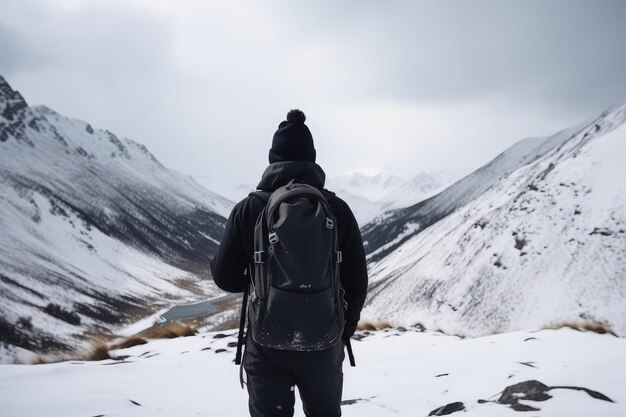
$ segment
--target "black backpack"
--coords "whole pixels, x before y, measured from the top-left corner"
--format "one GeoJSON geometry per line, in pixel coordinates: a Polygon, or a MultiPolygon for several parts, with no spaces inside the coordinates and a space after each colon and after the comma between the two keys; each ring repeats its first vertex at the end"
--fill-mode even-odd
{"type": "Polygon", "coordinates": [[[251,292],[248,304],[249,331],[255,342],[266,347],[283,350],[310,351],[327,349],[339,343],[343,332],[345,303],[339,277],[339,265],[342,259],[338,246],[337,224],[327,201],[321,191],[312,186],[293,180],[271,193],[257,192],[251,194],[263,199],[266,203],[264,210],[258,215],[254,235],[254,263],[251,292]]]}

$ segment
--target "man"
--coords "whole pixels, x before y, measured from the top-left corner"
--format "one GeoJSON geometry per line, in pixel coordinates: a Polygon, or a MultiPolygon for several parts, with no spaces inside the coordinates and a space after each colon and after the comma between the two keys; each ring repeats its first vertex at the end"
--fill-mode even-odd
{"type": "MultiPolygon", "coordinates": [[[[332,193],[324,189],[325,174],[321,167],[315,163],[316,153],[311,132],[304,123],[306,119],[304,113],[299,110],[291,110],[274,135],[269,155],[269,164],[256,188],[269,194],[293,180],[312,186],[321,191],[331,210],[337,225],[336,238],[342,258],[338,270],[347,308],[344,313],[343,334],[331,348],[306,351],[275,349],[260,345],[251,336],[247,337],[243,366],[246,371],[250,414],[254,417],[281,416],[293,416],[295,399],[294,390],[297,385],[302,400],[305,414],[312,417],[341,416],[340,405],[343,382],[342,364],[344,357],[344,344],[355,332],[367,291],[367,271],[361,235],[355,218],[347,204],[332,193]]],[[[242,292],[249,281],[245,273],[246,269],[255,262],[254,234],[256,221],[267,202],[255,195],[250,195],[235,206],[228,220],[220,246],[211,264],[213,279],[221,289],[231,292],[242,292]]]]}

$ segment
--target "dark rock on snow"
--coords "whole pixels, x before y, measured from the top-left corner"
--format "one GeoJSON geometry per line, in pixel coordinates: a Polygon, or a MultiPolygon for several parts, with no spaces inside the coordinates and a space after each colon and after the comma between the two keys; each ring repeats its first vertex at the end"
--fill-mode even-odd
{"type": "Polygon", "coordinates": [[[434,416],[447,415],[455,412],[464,410],[465,408],[464,404],[461,402],[454,402],[438,408],[434,410],[429,413],[429,416],[434,416]]]}

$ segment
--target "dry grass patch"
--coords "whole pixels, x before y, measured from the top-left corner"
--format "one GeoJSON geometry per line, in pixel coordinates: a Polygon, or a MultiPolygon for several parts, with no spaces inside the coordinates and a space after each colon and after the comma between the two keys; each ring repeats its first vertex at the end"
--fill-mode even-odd
{"type": "Polygon", "coordinates": [[[38,354],[30,363],[30,364],[37,365],[45,364],[62,362],[64,360],[54,355],[48,355],[38,354]]]}
{"type": "Polygon", "coordinates": [[[389,322],[385,321],[378,321],[360,320],[357,326],[357,330],[366,330],[370,331],[387,329],[393,327],[389,322]]]}
{"type": "Polygon", "coordinates": [[[73,360],[77,359],[69,354],[54,353],[50,354],[46,354],[38,353],[30,362],[26,362],[20,361],[16,363],[21,364],[33,364],[31,365],[49,364],[63,362],[73,360]]]}
{"type": "Polygon", "coordinates": [[[50,363],[52,362],[49,362],[47,357],[41,354],[38,354],[31,362],[31,364],[36,365],[50,363]]]}
{"type": "Polygon", "coordinates": [[[617,336],[611,327],[606,323],[586,320],[587,321],[573,321],[555,322],[548,325],[544,328],[550,329],[554,329],[569,328],[580,331],[589,331],[594,332],[600,334],[610,334],[614,336],[617,336]]]}
{"type": "Polygon", "coordinates": [[[90,346],[84,354],[65,355],[59,354],[39,354],[29,363],[34,364],[43,364],[74,360],[91,361],[98,361],[110,359],[117,360],[123,359],[125,357],[112,357],[110,351],[112,350],[129,348],[134,346],[141,345],[148,343],[146,339],[173,338],[190,336],[198,333],[197,328],[192,325],[181,323],[169,323],[147,329],[133,336],[124,338],[109,345],[105,339],[110,336],[104,335],[95,338],[91,340],[90,346]]]}
{"type": "Polygon", "coordinates": [[[97,361],[109,359],[113,359],[112,358],[109,353],[109,349],[108,345],[104,342],[100,340],[95,340],[91,342],[91,347],[84,357],[82,359],[86,361],[97,361]]]}
{"type": "Polygon", "coordinates": [[[198,333],[198,331],[196,327],[192,325],[181,323],[166,323],[168,324],[154,326],[139,333],[135,336],[139,338],[152,339],[172,338],[192,336],[198,333]]]}
{"type": "Polygon", "coordinates": [[[112,344],[109,349],[111,350],[122,349],[130,348],[131,347],[141,345],[148,343],[144,338],[139,337],[135,336],[131,336],[131,337],[126,338],[119,342],[112,344]]]}

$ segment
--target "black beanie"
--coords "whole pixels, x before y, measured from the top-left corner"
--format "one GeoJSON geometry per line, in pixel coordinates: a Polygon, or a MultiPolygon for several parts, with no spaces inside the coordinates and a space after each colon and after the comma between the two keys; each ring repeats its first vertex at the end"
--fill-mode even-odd
{"type": "Polygon", "coordinates": [[[305,114],[300,110],[295,109],[289,111],[285,120],[280,123],[278,128],[273,137],[272,146],[269,152],[269,162],[272,163],[286,161],[306,161],[315,162],[316,156],[312,135],[308,128],[304,123],[306,119],[305,114]]]}

